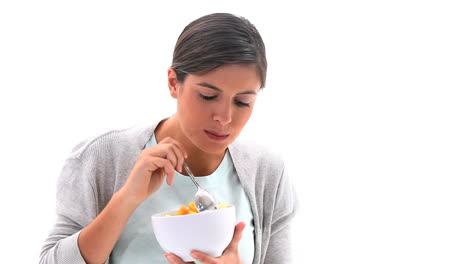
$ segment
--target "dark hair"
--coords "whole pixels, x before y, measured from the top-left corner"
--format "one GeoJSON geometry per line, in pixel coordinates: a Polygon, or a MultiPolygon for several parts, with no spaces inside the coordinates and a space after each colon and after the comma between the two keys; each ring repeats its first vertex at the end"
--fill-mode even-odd
{"type": "Polygon", "coordinates": [[[265,86],[267,66],[264,43],[257,29],[247,19],[227,13],[215,13],[198,18],[186,26],[178,38],[173,54],[172,68],[175,70],[178,81],[183,82],[188,73],[197,74],[205,73],[226,64],[254,64],[257,68],[261,83],[261,89],[265,86]]]}

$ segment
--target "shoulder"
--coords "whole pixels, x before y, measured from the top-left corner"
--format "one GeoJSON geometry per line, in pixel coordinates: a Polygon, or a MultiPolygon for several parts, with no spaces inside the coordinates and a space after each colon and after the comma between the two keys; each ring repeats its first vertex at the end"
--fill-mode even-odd
{"type": "Polygon", "coordinates": [[[69,194],[75,190],[82,190],[78,193],[87,193],[86,201],[97,201],[97,211],[102,210],[113,194],[125,181],[128,174],[146,142],[150,137],[153,130],[153,125],[146,124],[118,130],[113,130],[85,139],[75,146],[66,161],[58,181],[58,195],[63,199],[69,199],[64,197],[78,198],[69,194]]]}
{"type": "Polygon", "coordinates": [[[125,153],[129,153],[133,150],[141,150],[142,149],[153,132],[156,124],[140,124],[142,125],[137,125],[124,129],[112,130],[87,138],[83,140],[73,147],[69,158],[84,161],[89,159],[109,157],[109,154],[115,155],[125,153]]]}

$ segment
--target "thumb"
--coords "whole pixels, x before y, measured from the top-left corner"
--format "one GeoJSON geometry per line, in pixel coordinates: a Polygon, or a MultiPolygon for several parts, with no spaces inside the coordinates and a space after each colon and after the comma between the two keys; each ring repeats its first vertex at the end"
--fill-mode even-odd
{"type": "Polygon", "coordinates": [[[242,237],[242,233],[246,225],[246,223],[244,222],[239,222],[235,227],[235,232],[234,230],[233,238],[230,243],[227,247],[226,250],[237,250],[238,244],[242,237]]]}

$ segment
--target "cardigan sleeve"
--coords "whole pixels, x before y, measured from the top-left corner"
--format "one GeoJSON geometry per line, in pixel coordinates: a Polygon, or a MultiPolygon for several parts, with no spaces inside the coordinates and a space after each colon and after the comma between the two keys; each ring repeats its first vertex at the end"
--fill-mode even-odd
{"type": "Polygon", "coordinates": [[[281,264],[292,263],[291,240],[291,222],[296,212],[297,206],[297,198],[296,193],[284,167],[278,187],[274,207],[270,232],[270,237],[265,256],[264,263],[273,264],[281,264]]]}
{"type": "Polygon", "coordinates": [[[270,241],[265,257],[264,263],[273,264],[281,264],[294,263],[292,259],[293,259],[292,252],[291,239],[290,224],[286,224],[288,225],[282,227],[281,230],[277,230],[275,234],[271,235],[270,241]]]}
{"type": "Polygon", "coordinates": [[[79,159],[73,158],[66,161],[58,180],[56,198],[56,213],[57,215],[55,223],[44,243],[40,255],[40,264],[62,264],[85,263],[78,246],[78,238],[81,230],[89,224],[97,215],[97,202],[94,188],[89,179],[92,170],[85,167],[79,159]]]}

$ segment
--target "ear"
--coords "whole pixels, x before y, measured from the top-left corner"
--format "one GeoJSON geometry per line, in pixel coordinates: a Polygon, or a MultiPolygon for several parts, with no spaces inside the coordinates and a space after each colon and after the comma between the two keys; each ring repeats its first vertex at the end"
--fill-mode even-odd
{"type": "Polygon", "coordinates": [[[180,89],[180,85],[177,79],[177,76],[175,71],[171,66],[168,70],[168,85],[170,92],[170,93],[173,98],[177,98],[178,92],[179,87],[180,89]]]}

